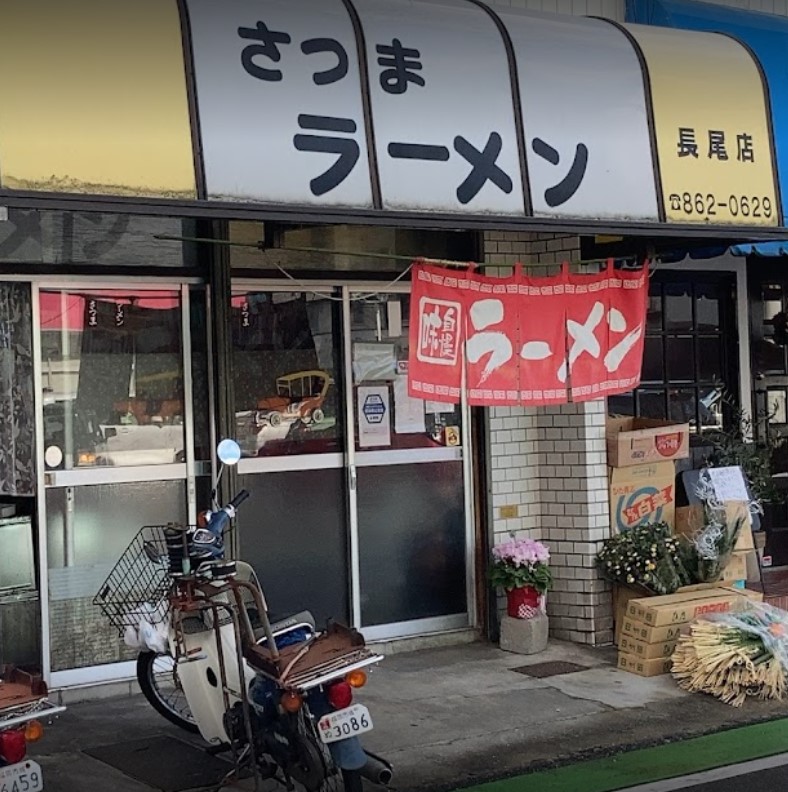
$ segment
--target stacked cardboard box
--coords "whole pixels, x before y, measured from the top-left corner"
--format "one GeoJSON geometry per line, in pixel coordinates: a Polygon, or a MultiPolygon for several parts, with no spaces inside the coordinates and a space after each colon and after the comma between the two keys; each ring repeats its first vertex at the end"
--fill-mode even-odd
{"type": "Polygon", "coordinates": [[[704,615],[727,612],[744,597],[760,599],[761,594],[727,587],[693,586],[668,596],[629,599],[624,609],[620,627],[618,667],[642,676],[653,676],[666,673],[670,670],[670,659],[682,632],[688,630],[691,623],[704,615]]]}
{"type": "Polygon", "coordinates": [[[673,527],[675,511],[675,460],[689,457],[689,425],[642,418],[613,418],[608,420],[606,430],[608,463],[610,475],[610,504],[613,535],[641,524],[664,521],[673,527]]]}

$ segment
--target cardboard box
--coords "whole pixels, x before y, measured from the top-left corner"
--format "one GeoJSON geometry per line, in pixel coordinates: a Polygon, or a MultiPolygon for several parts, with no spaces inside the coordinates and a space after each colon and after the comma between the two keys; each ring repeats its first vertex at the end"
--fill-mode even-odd
{"type": "Polygon", "coordinates": [[[707,614],[727,612],[743,596],[741,591],[730,588],[716,588],[674,594],[665,596],[630,600],[627,607],[627,616],[649,625],[658,627],[691,622],[707,614]]]}
{"type": "Polygon", "coordinates": [[[648,660],[642,659],[624,652],[620,652],[618,658],[618,668],[641,676],[648,677],[669,673],[672,664],[670,658],[659,658],[648,660]]]}
{"type": "Polygon", "coordinates": [[[664,521],[673,527],[675,519],[675,468],[673,462],[660,462],[628,467],[610,469],[610,503],[612,530],[614,534],[625,531],[640,524],[664,521]]]}
{"type": "Polygon", "coordinates": [[[620,585],[614,585],[613,590],[614,633],[614,644],[618,647],[623,625],[625,621],[628,602],[633,599],[644,597],[642,590],[620,585]]]}
{"type": "Polygon", "coordinates": [[[648,642],[637,639],[631,636],[622,634],[620,641],[619,650],[624,653],[631,655],[643,660],[649,660],[672,657],[674,651],[678,641],[678,638],[661,642],[648,642]]]}
{"type": "Polygon", "coordinates": [[[748,569],[747,556],[755,551],[735,551],[731,556],[730,560],[724,569],[720,580],[725,583],[732,583],[736,581],[746,581],[748,578],[748,569]]]}
{"type": "Polygon", "coordinates": [[[689,454],[689,423],[677,424],[660,420],[628,417],[607,419],[606,432],[608,463],[611,467],[620,467],[687,458],[689,454]]]}
{"type": "Polygon", "coordinates": [[[626,615],[622,625],[620,639],[627,637],[648,644],[658,644],[668,642],[676,642],[681,634],[689,631],[689,623],[659,627],[649,626],[626,615]]]}

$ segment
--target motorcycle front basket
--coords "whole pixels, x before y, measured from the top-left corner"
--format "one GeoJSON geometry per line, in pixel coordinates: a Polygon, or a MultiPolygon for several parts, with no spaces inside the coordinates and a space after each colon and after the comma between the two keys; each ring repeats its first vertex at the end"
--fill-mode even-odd
{"type": "Polygon", "coordinates": [[[137,629],[143,620],[153,625],[163,622],[169,618],[169,607],[168,596],[172,580],[165,532],[174,526],[156,525],[141,528],[124,551],[95,596],[92,604],[99,607],[110,622],[122,635],[127,627],[137,629]]]}

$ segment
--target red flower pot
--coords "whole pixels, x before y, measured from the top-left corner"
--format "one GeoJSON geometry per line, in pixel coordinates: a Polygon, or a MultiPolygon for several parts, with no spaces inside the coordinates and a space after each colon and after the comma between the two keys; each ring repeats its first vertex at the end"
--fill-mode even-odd
{"type": "Polygon", "coordinates": [[[530,586],[526,586],[507,591],[507,612],[510,617],[517,618],[527,618],[540,608],[540,596],[538,591],[534,588],[530,586]]]}

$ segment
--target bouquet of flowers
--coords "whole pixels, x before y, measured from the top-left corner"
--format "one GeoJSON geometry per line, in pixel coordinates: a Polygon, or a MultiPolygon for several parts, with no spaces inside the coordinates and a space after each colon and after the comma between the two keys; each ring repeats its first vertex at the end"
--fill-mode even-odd
{"type": "Polygon", "coordinates": [[[647,593],[661,595],[674,593],[679,587],[696,582],[691,577],[686,564],[686,552],[677,537],[673,536],[670,526],[663,522],[642,525],[621,533],[605,541],[602,549],[597,556],[597,565],[603,577],[616,583],[642,589],[647,593]]]}
{"type": "Polygon", "coordinates": [[[510,540],[498,544],[491,549],[493,558],[490,574],[491,585],[501,587],[508,591],[528,586],[532,587],[541,595],[552,587],[552,576],[548,564],[550,556],[548,548],[540,542],[532,539],[516,539],[513,534],[510,540]]]}
{"type": "Polygon", "coordinates": [[[696,494],[702,503],[704,516],[703,526],[688,538],[689,547],[690,569],[697,582],[715,582],[719,580],[725,567],[729,562],[746,518],[742,516],[730,520],[724,503],[719,501],[707,474],[701,476],[696,489],[696,494]]]}

